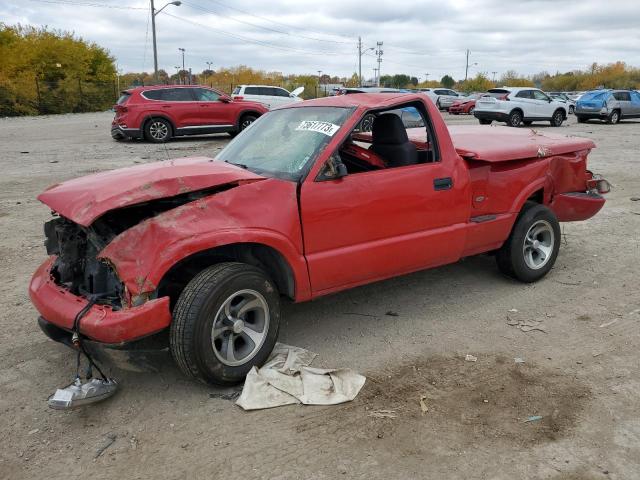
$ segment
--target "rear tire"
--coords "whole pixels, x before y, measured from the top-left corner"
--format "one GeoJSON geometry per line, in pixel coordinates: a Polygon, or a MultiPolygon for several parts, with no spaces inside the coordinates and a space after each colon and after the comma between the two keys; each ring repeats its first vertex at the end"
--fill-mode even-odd
{"type": "Polygon", "coordinates": [[[175,306],[170,331],[170,350],[178,366],[185,374],[206,383],[225,385],[241,382],[252,367],[263,365],[274,347],[278,335],[280,314],[279,295],[274,283],[261,269],[244,263],[229,262],[215,265],[205,269],[194,277],[184,289],[175,306]]]}
{"type": "Polygon", "coordinates": [[[551,126],[556,127],[560,127],[562,124],[564,120],[564,112],[560,109],[555,111],[550,121],[551,126]]]}
{"type": "Polygon", "coordinates": [[[620,112],[617,110],[613,110],[607,119],[607,123],[611,124],[615,124],[619,123],[620,119],[620,112]]]}
{"type": "Polygon", "coordinates": [[[147,141],[155,143],[163,143],[168,141],[171,137],[173,133],[173,129],[170,122],[162,118],[152,118],[146,122],[144,130],[144,136],[147,141]]]}
{"type": "Polygon", "coordinates": [[[555,263],[559,251],[561,236],[560,225],[554,213],[545,206],[531,202],[527,202],[520,213],[509,237],[505,243],[497,252],[496,259],[499,270],[504,274],[522,282],[529,283],[539,280],[549,272],[555,263]]]}
{"type": "Polygon", "coordinates": [[[507,124],[512,127],[519,127],[523,119],[522,113],[518,110],[513,110],[509,115],[508,119],[507,124]]]}

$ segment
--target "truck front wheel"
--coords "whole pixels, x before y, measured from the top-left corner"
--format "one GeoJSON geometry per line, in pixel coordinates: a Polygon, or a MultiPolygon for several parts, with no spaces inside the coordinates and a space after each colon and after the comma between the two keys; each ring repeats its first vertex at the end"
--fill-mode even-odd
{"type": "Polygon", "coordinates": [[[527,202],[519,216],[508,239],[497,253],[496,258],[499,269],[506,275],[526,283],[534,282],[545,276],[552,268],[556,260],[559,249],[561,236],[559,223],[554,213],[546,207],[532,202],[527,202]]]}
{"type": "Polygon", "coordinates": [[[212,266],[197,274],[184,289],[175,306],[170,331],[170,347],[172,355],[181,370],[186,374],[207,383],[225,385],[241,382],[252,367],[263,365],[275,345],[279,328],[279,295],[274,283],[261,269],[247,264],[230,262],[212,266]]]}

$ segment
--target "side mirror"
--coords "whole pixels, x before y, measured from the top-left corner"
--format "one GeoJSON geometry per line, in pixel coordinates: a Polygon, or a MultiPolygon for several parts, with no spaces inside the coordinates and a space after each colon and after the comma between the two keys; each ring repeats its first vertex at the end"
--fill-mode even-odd
{"type": "Polygon", "coordinates": [[[226,103],[228,103],[232,101],[232,98],[230,96],[226,95],[221,95],[219,98],[220,101],[226,103]]]}

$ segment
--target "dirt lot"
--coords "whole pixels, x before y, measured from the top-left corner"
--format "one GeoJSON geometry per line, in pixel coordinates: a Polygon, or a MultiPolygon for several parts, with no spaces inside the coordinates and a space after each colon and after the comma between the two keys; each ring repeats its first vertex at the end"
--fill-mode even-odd
{"type": "MultiPolygon", "coordinates": [[[[592,123],[578,126],[573,118],[557,131],[593,138],[599,146],[591,155],[591,169],[604,174],[615,185],[604,210],[589,222],[564,225],[564,242],[555,269],[541,283],[525,286],[501,277],[490,257],[469,258],[457,264],[378,283],[309,303],[285,306],[280,340],[320,353],[315,365],[352,367],[369,378],[355,402],[334,407],[288,407],[246,414],[215,390],[183,378],[169,360],[159,365],[160,373],[142,374],[113,371],[123,387],[113,399],[80,411],[58,412],[47,408],[46,397],[72,379],[75,357],[71,351],[45,338],[36,325],[36,313],[26,296],[29,276],[44,258],[42,224],[50,214],[34,197],[51,183],[101,170],[196,154],[213,155],[228,142],[228,136],[182,139],[163,145],[113,142],[109,135],[110,113],[0,120],[0,225],[3,233],[0,242],[0,404],[2,431],[0,442],[0,479],[77,478],[82,474],[97,478],[199,478],[330,479],[334,478],[401,479],[640,479],[640,288],[640,203],[629,200],[640,195],[640,122],[627,121],[615,126],[592,123]],[[543,330],[523,331],[514,324],[540,320],[543,330]],[[378,418],[370,414],[378,410],[394,410],[396,418],[378,418]],[[463,360],[468,353],[479,357],[476,363],[463,360]],[[525,422],[531,415],[542,415],[541,421],[525,422]],[[422,415],[420,397],[430,409],[422,415]],[[99,457],[96,453],[113,441],[99,457]]],[[[447,117],[449,123],[475,123],[471,118],[447,117]]]]}

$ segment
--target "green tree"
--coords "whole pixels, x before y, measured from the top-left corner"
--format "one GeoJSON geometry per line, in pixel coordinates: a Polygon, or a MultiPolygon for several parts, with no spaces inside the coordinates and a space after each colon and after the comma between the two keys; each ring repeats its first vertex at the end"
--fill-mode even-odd
{"type": "Polygon", "coordinates": [[[455,81],[452,77],[448,75],[444,75],[440,81],[440,83],[443,87],[448,88],[453,88],[456,82],[455,81]]]}

